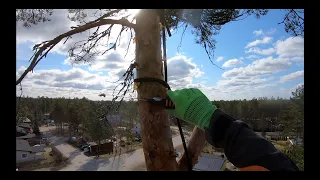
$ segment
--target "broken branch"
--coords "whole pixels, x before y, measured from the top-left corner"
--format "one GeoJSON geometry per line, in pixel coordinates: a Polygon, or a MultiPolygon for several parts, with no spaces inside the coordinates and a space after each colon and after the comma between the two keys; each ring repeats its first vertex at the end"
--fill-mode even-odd
{"type": "Polygon", "coordinates": [[[117,24],[129,27],[135,29],[135,24],[129,22],[128,20],[124,19],[115,20],[113,19],[102,19],[97,22],[90,22],[82,26],[77,27],[63,34],[62,34],[51,40],[46,42],[47,43],[41,43],[43,44],[34,55],[33,59],[28,67],[22,74],[16,82],[17,86],[24,78],[27,74],[29,72],[33,70],[36,65],[44,56],[42,56],[41,55],[43,51],[47,50],[45,49],[51,48],[44,54],[46,54],[57,44],[63,39],[67,37],[69,37],[73,35],[87,30],[96,27],[108,24],[117,24]],[[38,58],[40,56],[42,57],[38,58]]]}

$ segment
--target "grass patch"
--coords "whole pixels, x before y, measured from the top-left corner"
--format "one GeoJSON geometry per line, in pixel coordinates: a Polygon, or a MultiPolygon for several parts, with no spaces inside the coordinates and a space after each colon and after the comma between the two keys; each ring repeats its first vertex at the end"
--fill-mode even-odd
{"type": "Polygon", "coordinates": [[[51,148],[49,147],[45,147],[45,151],[47,151],[43,153],[43,154],[45,158],[44,160],[40,161],[40,164],[54,163],[55,161],[55,160],[54,156],[50,155],[51,153],[51,148]]]}
{"type": "Polygon", "coordinates": [[[297,165],[299,169],[303,171],[304,169],[304,148],[300,146],[289,146],[289,142],[287,141],[276,141],[272,140],[271,142],[273,143],[276,148],[285,154],[297,165]]]}
{"type": "Polygon", "coordinates": [[[295,162],[295,163],[299,169],[299,170],[304,171],[304,148],[300,146],[291,146],[287,148],[286,149],[284,153],[291,159],[291,160],[295,162]]]}
{"type": "Polygon", "coordinates": [[[277,141],[271,140],[271,142],[279,151],[284,152],[289,145],[289,142],[287,141],[277,141]]]}

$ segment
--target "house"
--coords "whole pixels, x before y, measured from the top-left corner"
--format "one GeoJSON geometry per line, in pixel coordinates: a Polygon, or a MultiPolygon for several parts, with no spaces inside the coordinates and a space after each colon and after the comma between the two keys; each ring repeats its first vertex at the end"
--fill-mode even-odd
{"type": "Polygon", "coordinates": [[[111,124],[111,126],[115,127],[120,126],[121,120],[120,115],[107,115],[106,117],[107,121],[111,124]]]}
{"type": "Polygon", "coordinates": [[[21,119],[20,117],[20,122],[24,123],[31,124],[31,120],[30,119],[26,117],[22,117],[21,119]]]}
{"type": "Polygon", "coordinates": [[[16,126],[16,137],[24,136],[28,134],[28,133],[25,129],[18,126],[16,126]]]}
{"type": "Polygon", "coordinates": [[[50,117],[50,113],[45,113],[44,115],[44,119],[49,119],[50,117]]]}
{"type": "Polygon", "coordinates": [[[24,140],[16,139],[16,163],[38,160],[44,159],[43,152],[45,152],[44,147],[45,146],[35,146],[31,147],[28,142],[29,141],[24,140]]]}
{"type": "Polygon", "coordinates": [[[37,137],[36,136],[33,132],[32,134],[28,134],[24,136],[16,137],[16,138],[21,140],[25,140],[33,138],[37,137]]]}
{"type": "MultiPolygon", "coordinates": [[[[224,171],[226,168],[226,162],[227,164],[226,158],[224,158],[220,156],[207,153],[201,153],[201,156],[198,157],[198,163],[194,165],[193,171],[224,171]]],[[[178,154],[177,160],[179,159],[183,151],[181,148],[176,149],[176,151],[178,154]]]]}
{"type": "Polygon", "coordinates": [[[131,130],[132,134],[136,135],[137,137],[141,137],[141,124],[139,121],[131,130]]]}
{"type": "Polygon", "coordinates": [[[25,140],[31,145],[41,144],[42,142],[42,137],[40,136],[36,136],[36,134],[32,133],[33,134],[29,134],[22,136],[16,137],[16,139],[21,140],[25,140]]]}
{"type": "Polygon", "coordinates": [[[17,125],[19,126],[18,127],[25,129],[27,132],[32,133],[32,128],[30,124],[28,123],[21,123],[17,125]]]}
{"type": "Polygon", "coordinates": [[[207,153],[202,153],[202,156],[199,156],[198,161],[198,163],[194,166],[193,171],[224,171],[226,166],[226,159],[219,156],[207,153]]]}
{"type": "Polygon", "coordinates": [[[288,138],[288,140],[291,146],[292,145],[299,145],[299,146],[303,145],[303,141],[302,138],[298,137],[299,138],[291,138],[293,139],[288,138]]]}
{"type": "Polygon", "coordinates": [[[121,116],[119,115],[106,115],[106,119],[110,124],[113,127],[117,127],[121,125],[122,126],[126,126],[126,124],[131,123],[126,119],[121,119],[121,116]]]}
{"type": "MultiPolygon", "coordinates": [[[[278,132],[265,132],[265,138],[268,140],[280,139],[285,140],[287,139],[286,136],[282,136],[282,133],[278,132]]],[[[255,132],[256,134],[262,137],[263,137],[262,134],[264,133],[260,132],[255,132]]]]}

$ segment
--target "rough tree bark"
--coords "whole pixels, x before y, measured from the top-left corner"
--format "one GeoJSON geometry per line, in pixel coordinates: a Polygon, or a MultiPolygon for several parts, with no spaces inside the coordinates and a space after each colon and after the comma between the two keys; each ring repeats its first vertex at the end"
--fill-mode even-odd
{"type": "MultiPolygon", "coordinates": [[[[172,139],[168,115],[163,108],[144,101],[139,101],[139,114],[141,119],[142,131],[142,141],[147,170],[150,171],[157,171],[161,170],[168,171],[177,170],[177,164],[172,139]]],[[[141,10],[136,19],[136,46],[137,78],[148,77],[163,79],[163,68],[161,54],[161,45],[160,34],[159,19],[155,11],[151,10],[141,10]]],[[[148,98],[158,96],[162,97],[165,92],[165,87],[155,82],[143,82],[138,85],[138,98],[148,98]]]]}
{"type": "MultiPolygon", "coordinates": [[[[203,131],[197,127],[194,127],[190,140],[187,146],[189,156],[192,161],[192,165],[195,165],[198,161],[198,157],[202,150],[206,142],[205,135],[204,131],[203,131]]],[[[187,171],[188,169],[186,155],[183,151],[183,153],[178,163],[178,167],[180,171],[187,171]]]]}

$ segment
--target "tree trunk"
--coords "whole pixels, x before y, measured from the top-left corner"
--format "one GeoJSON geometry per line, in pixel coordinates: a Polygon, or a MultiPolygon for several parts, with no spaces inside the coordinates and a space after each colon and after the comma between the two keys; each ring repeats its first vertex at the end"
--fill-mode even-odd
{"type": "MultiPolygon", "coordinates": [[[[139,101],[139,114],[141,119],[142,131],[142,141],[147,170],[150,171],[166,170],[168,171],[177,170],[177,166],[176,157],[174,151],[168,115],[163,108],[144,101],[139,101]]],[[[159,18],[154,10],[141,10],[136,19],[136,46],[137,78],[149,77],[161,79],[163,80],[163,68],[161,54],[161,46],[160,35],[159,18]]],[[[138,98],[163,97],[166,90],[163,86],[155,82],[143,82],[138,85],[138,98]]]]}

